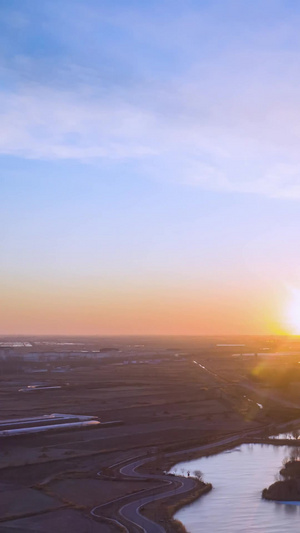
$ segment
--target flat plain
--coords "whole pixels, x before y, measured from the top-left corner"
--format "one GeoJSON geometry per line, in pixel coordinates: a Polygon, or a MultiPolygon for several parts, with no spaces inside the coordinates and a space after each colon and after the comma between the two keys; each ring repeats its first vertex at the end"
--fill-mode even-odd
{"type": "MultiPolygon", "coordinates": [[[[274,339],[245,339],[242,347],[231,346],[234,342],[221,343],[215,340],[161,339],[133,346],[126,341],[118,339],[118,350],[110,352],[104,357],[92,356],[90,341],[83,341],[85,352],[76,356],[56,345],[55,351],[61,358],[59,362],[36,345],[33,350],[40,356],[22,359],[16,348],[10,348],[10,359],[17,351],[19,364],[1,374],[1,419],[8,419],[56,413],[67,413],[79,415],[92,415],[99,418],[101,424],[93,429],[39,433],[1,439],[0,463],[2,485],[0,489],[6,500],[0,508],[0,531],[66,531],[66,523],[72,531],[113,531],[116,526],[112,523],[98,522],[90,513],[94,507],[112,502],[109,516],[116,517],[119,511],[112,501],[125,497],[132,498],[141,491],[158,493],[160,484],[156,479],[123,479],[115,472],[114,465],[129,462],[141,457],[150,457],[148,472],[162,472],[170,453],[185,454],[189,449],[259,430],[267,429],[299,418],[297,385],[298,375],[297,345],[290,346],[288,355],[279,355],[289,349],[274,339]],[[27,388],[37,384],[45,387],[57,386],[62,388],[24,392],[27,388]],[[268,345],[268,355],[262,351],[268,345]]],[[[154,504],[145,509],[145,513],[155,518],[155,510],[159,505],[154,504]]],[[[103,356],[103,340],[93,340],[93,348],[97,347],[103,356]]],[[[175,525],[165,523],[165,529],[172,531],[175,525]]]]}

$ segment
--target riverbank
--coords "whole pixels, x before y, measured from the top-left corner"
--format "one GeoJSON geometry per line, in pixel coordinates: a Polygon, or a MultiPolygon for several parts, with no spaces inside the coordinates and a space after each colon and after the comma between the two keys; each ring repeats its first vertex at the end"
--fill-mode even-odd
{"type": "Polygon", "coordinates": [[[174,518],[175,513],[179,511],[182,508],[192,503],[212,490],[212,484],[203,482],[194,478],[195,484],[193,489],[183,495],[174,496],[161,500],[158,505],[157,502],[155,506],[150,504],[143,512],[148,518],[156,522],[163,524],[166,533],[187,533],[183,524],[174,518]]]}
{"type": "Polygon", "coordinates": [[[162,519],[166,525],[166,533],[186,533],[186,529],[182,523],[174,518],[175,513],[179,511],[182,508],[192,503],[198,499],[212,490],[212,484],[208,483],[198,482],[195,487],[195,489],[186,495],[185,498],[181,498],[178,502],[174,501],[174,497],[169,504],[166,501],[166,506],[163,506],[162,515],[162,519]]]}
{"type": "Polygon", "coordinates": [[[268,500],[285,502],[283,501],[296,501],[294,502],[300,501],[300,479],[287,479],[289,480],[277,481],[271,485],[267,488],[263,489],[262,494],[262,498],[268,500]]]}
{"type": "Polygon", "coordinates": [[[284,477],[284,480],[279,480],[262,491],[262,496],[264,499],[278,501],[300,501],[300,461],[296,460],[288,461],[280,471],[280,475],[284,477]]]}

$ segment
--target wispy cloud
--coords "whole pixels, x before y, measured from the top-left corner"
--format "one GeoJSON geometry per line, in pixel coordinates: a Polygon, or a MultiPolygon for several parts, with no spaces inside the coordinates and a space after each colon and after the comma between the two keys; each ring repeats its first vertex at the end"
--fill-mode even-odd
{"type": "MultiPolygon", "coordinates": [[[[297,89],[300,79],[297,70],[300,52],[295,20],[286,12],[283,22],[275,11],[268,32],[263,33],[261,24],[253,16],[259,12],[256,4],[251,22],[239,19],[232,22],[236,30],[244,31],[244,35],[231,36],[228,21],[222,21],[223,10],[217,2],[209,9],[190,7],[181,21],[179,9],[171,16],[169,12],[131,10],[127,14],[99,8],[91,1],[86,9],[80,7],[81,25],[77,17],[65,18],[71,11],[62,10],[55,32],[48,12],[47,30],[59,43],[60,53],[41,58],[38,53],[22,53],[16,49],[8,68],[6,59],[2,57],[3,73],[9,82],[1,94],[0,110],[1,114],[0,153],[30,158],[95,160],[108,158],[121,165],[124,158],[135,160],[142,173],[151,174],[157,179],[171,179],[208,189],[257,193],[271,196],[300,197],[300,96],[297,89]],[[212,30],[218,30],[221,43],[216,47],[216,35],[209,35],[212,30]],[[71,27],[78,27],[79,36],[70,34],[71,27]],[[61,31],[66,20],[68,25],[65,35],[61,31]],[[116,34],[111,37],[112,27],[116,34]]],[[[23,20],[18,13],[12,20],[23,20]]],[[[281,3],[275,2],[278,11],[281,3]]]]}

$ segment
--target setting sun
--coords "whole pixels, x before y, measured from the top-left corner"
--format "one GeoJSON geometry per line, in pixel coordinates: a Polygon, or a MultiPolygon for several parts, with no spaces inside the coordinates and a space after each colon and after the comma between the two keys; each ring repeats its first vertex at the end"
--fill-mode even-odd
{"type": "Polygon", "coordinates": [[[1,69],[0,192],[0,371],[1,393],[0,439],[0,532],[72,532],[217,533],[300,533],[300,253],[299,240],[300,170],[300,0],[84,0],[0,0],[1,69]]]}

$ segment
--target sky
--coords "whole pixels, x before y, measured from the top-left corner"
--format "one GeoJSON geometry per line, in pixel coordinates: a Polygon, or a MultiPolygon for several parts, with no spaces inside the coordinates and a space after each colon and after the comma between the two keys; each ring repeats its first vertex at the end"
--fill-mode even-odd
{"type": "Polygon", "coordinates": [[[0,334],[188,335],[300,333],[300,248],[299,243],[300,213],[300,3],[296,0],[113,0],[42,0],[0,0],[0,296],[0,334]]]}

